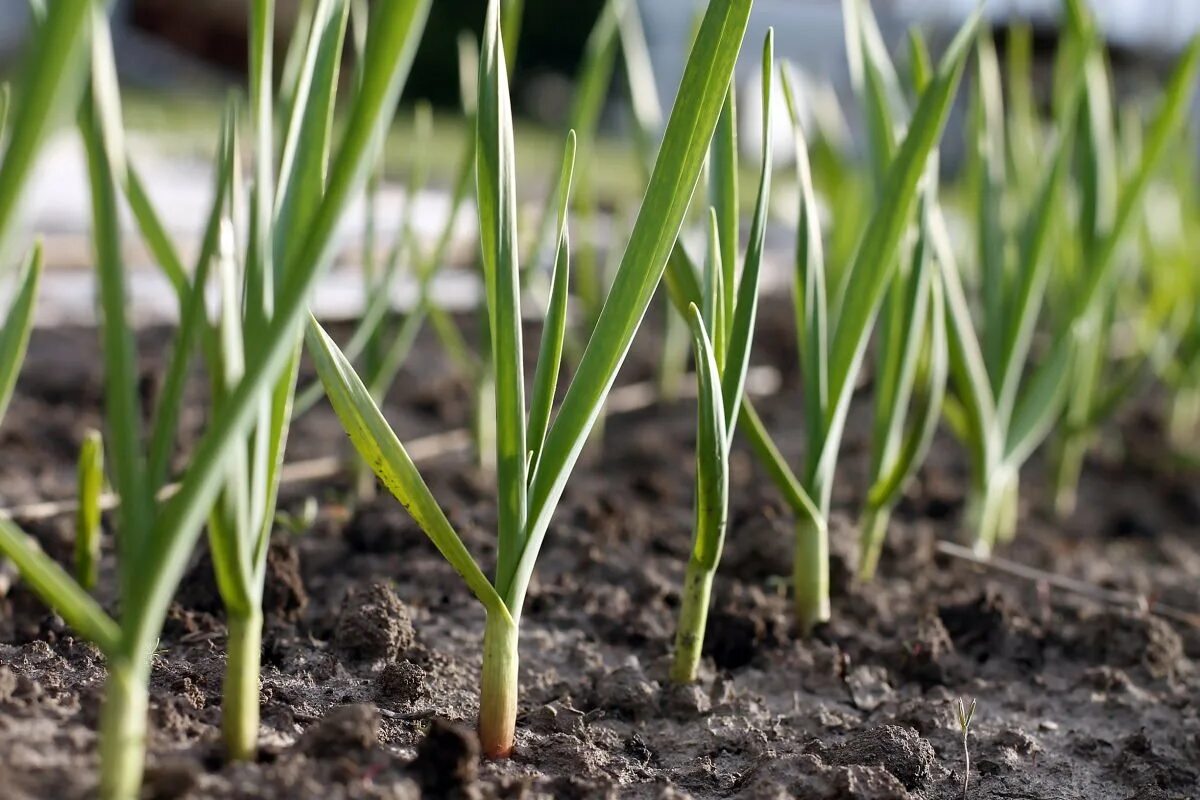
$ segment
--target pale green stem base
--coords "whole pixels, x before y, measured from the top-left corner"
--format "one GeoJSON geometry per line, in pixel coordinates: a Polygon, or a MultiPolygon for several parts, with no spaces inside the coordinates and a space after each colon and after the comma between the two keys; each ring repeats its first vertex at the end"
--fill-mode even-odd
{"type": "Polygon", "coordinates": [[[1070,517],[1076,510],[1078,486],[1087,449],[1085,438],[1081,436],[1068,434],[1061,442],[1057,452],[1054,467],[1054,511],[1061,520],[1070,517]]]}
{"type": "Polygon", "coordinates": [[[244,618],[230,617],[228,623],[227,662],[222,691],[222,731],[227,758],[234,761],[252,761],[256,755],[260,714],[260,682],[262,616],[258,613],[244,618]]]}
{"type": "Polygon", "coordinates": [[[478,730],[483,757],[490,759],[502,759],[510,756],[514,747],[518,689],[518,630],[512,622],[494,614],[488,614],[485,630],[478,730]]]}
{"type": "Polygon", "coordinates": [[[831,616],[829,593],[829,553],[828,530],[823,520],[801,519],[797,521],[793,576],[795,611],[800,630],[806,635],[817,625],[828,621],[831,616]]]}
{"type": "Polygon", "coordinates": [[[1000,541],[1006,543],[1013,541],[1016,536],[1019,520],[1019,482],[1017,473],[1011,473],[1003,480],[999,511],[1000,515],[998,522],[997,535],[1000,541]]]}
{"type": "Polygon", "coordinates": [[[999,469],[991,476],[985,487],[974,489],[968,504],[968,522],[974,529],[974,552],[981,557],[989,557],[997,542],[1011,541],[1015,536],[1018,518],[1019,485],[1014,474],[999,469]]]}
{"type": "Polygon", "coordinates": [[[673,660],[669,676],[672,683],[679,684],[688,684],[696,681],[702,651],[709,608],[714,571],[694,561],[689,561],[685,580],[677,631],[675,639],[673,660]]]}
{"type": "Polygon", "coordinates": [[[863,582],[868,582],[874,579],[890,521],[891,509],[884,507],[879,508],[868,506],[860,523],[860,548],[858,568],[858,579],[863,582]]]}
{"type": "Polygon", "coordinates": [[[132,800],[140,796],[146,750],[148,695],[148,665],[135,665],[110,663],[101,714],[100,729],[100,761],[101,779],[99,797],[103,800],[132,800]]]}

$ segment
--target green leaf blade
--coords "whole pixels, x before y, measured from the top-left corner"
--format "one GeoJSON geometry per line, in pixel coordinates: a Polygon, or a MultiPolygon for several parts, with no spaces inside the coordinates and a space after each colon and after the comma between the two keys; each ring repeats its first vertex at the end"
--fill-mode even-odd
{"type": "Polygon", "coordinates": [[[748,19],[752,0],[725,0],[711,3],[700,26],[654,170],[624,256],[591,337],[544,446],[539,470],[530,492],[530,538],[522,557],[510,599],[516,607],[522,602],[540,545],[569,473],[577,459],[631,343],[673,249],[719,115],[748,19]]]}
{"type": "Polygon", "coordinates": [[[480,63],[479,102],[477,121],[476,175],[482,248],[496,387],[496,456],[499,513],[497,587],[504,595],[526,541],[527,479],[528,456],[524,388],[524,371],[517,234],[516,165],[512,117],[500,22],[499,0],[490,0],[480,63]]]}
{"type": "Polygon", "coordinates": [[[566,331],[568,297],[570,252],[567,219],[576,149],[576,135],[571,131],[567,138],[558,186],[558,233],[549,304],[545,315],[529,410],[528,444],[532,455],[530,461],[530,480],[535,471],[549,424],[561,363],[566,331]]]}
{"type": "Polygon", "coordinates": [[[25,357],[32,329],[37,293],[44,262],[42,247],[40,243],[34,245],[18,280],[18,290],[7,311],[3,325],[0,329],[0,421],[2,421],[13,394],[20,369],[25,357]]]}
{"type": "Polygon", "coordinates": [[[334,409],[359,453],[402,504],[446,559],[460,574],[489,613],[506,611],[504,603],[466,548],[432,495],[416,467],[378,409],[366,388],[342,353],[315,320],[310,317],[305,336],[308,349],[334,409]]]}

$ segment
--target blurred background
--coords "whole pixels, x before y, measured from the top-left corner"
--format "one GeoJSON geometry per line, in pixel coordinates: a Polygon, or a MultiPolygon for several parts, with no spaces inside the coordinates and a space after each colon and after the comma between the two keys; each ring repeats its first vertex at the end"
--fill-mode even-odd
{"type": "MultiPolygon", "coordinates": [[[[200,92],[241,80],[246,65],[246,0],[116,0],[113,20],[122,77],[130,86],[200,92]]],[[[520,52],[512,87],[520,111],[534,119],[555,120],[569,100],[570,78],[578,64],[587,38],[604,2],[600,0],[525,0],[520,52]]],[[[1122,70],[1153,76],[1200,30],[1200,3],[1195,0],[1088,0],[1122,70]]],[[[748,40],[759,39],[767,26],[776,27],[778,53],[836,82],[846,74],[839,0],[756,0],[748,40]]],[[[407,90],[407,99],[426,98],[443,108],[457,104],[455,40],[463,29],[479,33],[486,3],[482,0],[436,0],[407,90]]],[[[696,0],[637,0],[664,95],[674,89],[700,2],[696,0]]],[[[953,30],[977,5],[976,0],[873,0],[873,4],[889,43],[899,45],[908,26],[919,24],[934,38],[953,30]]],[[[1053,51],[1060,0],[987,0],[984,11],[1002,40],[1004,28],[1015,24],[1032,23],[1045,52],[1053,51]]],[[[29,26],[26,0],[0,0],[0,67],[11,65],[19,53],[29,26]]],[[[284,47],[301,0],[277,0],[279,48],[284,47]]]]}
{"type": "MultiPolygon", "coordinates": [[[[220,106],[230,90],[245,86],[247,0],[116,0],[113,13],[116,50],[130,132],[153,198],[174,209],[174,233],[186,242],[194,233],[208,201],[208,173],[220,106]]],[[[520,46],[512,83],[523,194],[540,203],[556,166],[558,148],[572,96],[572,80],[604,0],[525,0],[520,46]]],[[[859,127],[847,69],[840,0],[756,0],[739,70],[742,87],[755,88],[761,40],[768,26],[776,28],[776,53],[798,66],[807,108],[801,111],[854,144],[859,127]]],[[[447,205],[445,196],[466,131],[458,107],[457,37],[465,30],[479,34],[486,0],[436,0],[403,100],[406,107],[425,99],[435,108],[436,146],[430,156],[430,190],[416,199],[418,229],[436,230],[447,205]]],[[[1152,97],[1188,39],[1200,29],[1200,0],[1087,0],[1110,47],[1117,91],[1125,98],[1152,97]]],[[[50,263],[77,270],[58,272],[48,281],[89,281],[88,204],[83,160],[76,137],[68,129],[47,149],[26,201],[25,226],[47,236],[50,263]]],[[[666,108],[674,95],[697,12],[704,6],[699,0],[631,0],[638,3],[661,99],[666,108]]],[[[619,69],[600,126],[595,183],[601,207],[612,211],[619,198],[640,197],[640,169],[626,137],[630,128],[619,69]]],[[[903,62],[905,31],[919,24],[936,49],[976,6],[976,0],[874,0],[885,41],[903,62]]],[[[1056,45],[1060,0],[988,0],[984,7],[1003,57],[1006,31],[1017,25],[1032,27],[1035,77],[1046,85],[1056,45]]],[[[0,0],[0,80],[18,64],[29,30],[27,0],[0,0]]],[[[387,155],[387,177],[399,181],[406,167],[405,131],[411,130],[411,112],[401,109],[387,155]]],[[[92,312],[89,292],[63,287],[58,306],[38,318],[85,318],[92,312]]],[[[301,0],[277,0],[279,66],[301,0]]],[[[149,269],[141,306],[153,317],[161,293],[164,313],[170,308],[169,294],[149,269]]],[[[756,143],[756,91],[743,91],[743,143],[756,143]]],[[[350,315],[362,299],[333,285],[319,296],[350,315]]],[[[961,139],[961,112],[946,137],[943,162],[953,170],[961,139]]],[[[355,237],[363,222],[361,206],[345,224],[346,259],[352,262],[355,237]]],[[[383,217],[402,203],[399,188],[384,191],[383,217]]],[[[147,256],[131,243],[130,260],[143,263],[147,256]]],[[[468,226],[459,232],[465,249],[475,232],[468,226]]],[[[448,303],[462,293],[448,290],[448,303]]],[[[789,147],[776,149],[786,159],[789,147]]]]}

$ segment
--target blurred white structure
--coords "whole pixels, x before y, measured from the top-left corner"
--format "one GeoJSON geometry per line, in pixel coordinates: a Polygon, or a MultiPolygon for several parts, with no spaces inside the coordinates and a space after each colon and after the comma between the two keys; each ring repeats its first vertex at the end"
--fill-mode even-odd
{"type": "MultiPolygon", "coordinates": [[[[1100,28],[1111,43],[1127,48],[1152,53],[1178,53],[1200,29],[1200,3],[1195,0],[1086,0],[1100,28]]],[[[968,16],[977,5],[976,0],[891,0],[890,4],[900,18],[922,21],[941,21],[947,24],[955,24],[968,16]]],[[[1024,19],[1052,26],[1060,14],[1062,0],[988,0],[984,3],[985,15],[996,24],[1015,19],[1024,19]]]]}
{"type": "Polygon", "coordinates": [[[0,0],[0,62],[6,61],[16,54],[23,43],[28,23],[28,8],[26,3],[15,0],[0,0]]]}
{"type": "MultiPolygon", "coordinates": [[[[743,145],[750,153],[759,139],[759,103],[760,46],[768,27],[775,27],[776,56],[794,64],[800,77],[802,113],[806,125],[839,125],[838,106],[848,120],[848,130],[857,130],[858,105],[851,96],[840,0],[756,0],[740,57],[739,72],[743,145]]],[[[1160,67],[1171,60],[1200,29],[1200,0],[1086,0],[1107,40],[1114,45],[1144,57],[1150,65],[1160,67]]],[[[675,95],[685,62],[690,31],[704,4],[701,0],[638,0],[663,103],[669,103],[675,95]]],[[[935,49],[978,7],[978,0],[871,0],[884,38],[896,50],[903,46],[905,31],[913,24],[924,27],[935,49]]],[[[985,15],[994,27],[1026,21],[1041,29],[1054,30],[1061,11],[1062,0],[984,0],[985,15]]],[[[953,142],[944,153],[946,163],[954,162],[953,142]]],[[[788,159],[790,147],[775,148],[781,159],[788,159]]]]}

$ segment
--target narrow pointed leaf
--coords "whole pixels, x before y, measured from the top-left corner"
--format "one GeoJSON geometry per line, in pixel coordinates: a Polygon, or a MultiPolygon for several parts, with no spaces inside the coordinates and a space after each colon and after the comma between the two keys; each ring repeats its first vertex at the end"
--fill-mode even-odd
{"type": "Polygon", "coordinates": [[[560,370],[566,327],[570,252],[567,223],[567,214],[570,197],[576,147],[576,138],[573,131],[568,134],[558,186],[558,233],[549,304],[544,319],[538,360],[536,366],[529,412],[528,445],[531,452],[530,476],[534,473],[549,423],[554,396],[560,370]]]}
{"type": "Polygon", "coordinates": [[[225,413],[212,421],[193,453],[190,469],[160,516],[145,559],[163,567],[137,582],[130,606],[129,635],[140,644],[153,643],[208,510],[220,489],[225,453],[244,437],[254,420],[262,392],[276,382],[294,354],[295,334],[303,320],[308,293],[317,275],[328,264],[333,244],[333,233],[351,198],[362,188],[374,143],[394,110],[428,12],[430,0],[395,0],[379,6],[369,33],[367,50],[362,67],[365,79],[348,113],[345,131],[322,203],[311,224],[302,232],[301,244],[289,255],[275,314],[264,332],[248,331],[249,350],[245,375],[225,406],[225,413]]]}
{"type": "Polygon", "coordinates": [[[489,5],[480,63],[479,98],[477,127],[476,176],[482,249],[491,334],[492,362],[495,372],[496,432],[496,459],[499,512],[497,589],[505,595],[510,577],[525,545],[528,452],[526,438],[526,420],[517,233],[516,171],[512,116],[499,15],[499,0],[493,0],[489,5]]]}
{"type": "Polygon", "coordinates": [[[728,441],[719,372],[712,347],[699,310],[693,303],[690,307],[688,319],[695,346],[699,392],[699,402],[696,453],[697,457],[696,494],[696,527],[692,555],[692,559],[710,570],[715,568],[719,559],[728,515],[728,441]]]}
{"type": "Polygon", "coordinates": [[[1070,383],[1069,379],[1072,354],[1070,348],[1059,347],[1040,365],[1030,378],[1026,389],[1016,404],[1005,444],[1005,461],[1011,464],[1022,465],[1045,439],[1059,419],[1070,383]]]}
{"type": "Polygon", "coordinates": [[[711,3],[699,28],[650,182],[618,271],[590,339],[543,448],[538,474],[531,487],[529,538],[508,600],[520,606],[542,541],[568,476],[597,418],[674,247],[713,132],[747,24],[752,0],[726,0],[711,3]]]}
{"type": "Polygon", "coordinates": [[[85,99],[80,117],[91,187],[93,234],[102,318],[101,333],[105,370],[105,406],[109,429],[107,440],[111,453],[113,483],[122,500],[119,513],[122,533],[119,542],[124,581],[137,573],[137,554],[141,553],[149,533],[152,500],[147,490],[141,425],[142,413],[138,392],[137,356],[127,315],[125,273],[121,250],[121,228],[118,213],[117,178],[123,167],[124,146],[119,128],[113,121],[119,119],[119,110],[99,105],[116,103],[115,76],[99,63],[93,73],[94,86],[85,99]],[[123,159],[121,163],[113,163],[114,157],[123,159]]]}
{"type": "MultiPolygon", "coordinates": [[[[725,320],[732,317],[740,228],[739,171],[737,123],[736,85],[731,81],[711,144],[709,164],[709,199],[717,220],[720,248],[721,283],[729,293],[722,303],[721,316],[725,320]]],[[[714,331],[716,342],[724,341],[714,331]]],[[[718,345],[719,354],[724,345],[718,345]]]]}
{"type": "Polygon", "coordinates": [[[825,426],[828,404],[828,325],[825,263],[818,205],[813,184],[807,144],[797,107],[798,97],[790,67],[786,66],[783,72],[783,86],[791,120],[798,182],[800,186],[800,203],[795,261],[795,279],[793,285],[793,300],[800,367],[805,381],[804,397],[806,430],[815,442],[820,439],[825,426]]]}
{"type": "Polygon", "coordinates": [[[1171,77],[1156,115],[1147,134],[1141,158],[1121,193],[1111,230],[1097,246],[1092,267],[1081,289],[1076,295],[1074,318],[1082,317],[1114,269],[1116,251],[1141,206],[1152,175],[1184,121],[1192,98],[1200,65],[1200,36],[1196,36],[1184,52],[1171,77]]]}
{"type": "Polygon", "coordinates": [[[54,126],[62,122],[76,106],[85,83],[88,48],[88,28],[92,12],[101,5],[95,0],[55,0],[44,20],[36,26],[27,49],[27,60],[20,70],[12,107],[9,134],[0,156],[0,256],[4,252],[24,187],[40,151],[54,126]]]}
{"type": "MultiPolygon", "coordinates": [[[[147,478],[152,492],[157,492],[167,480],[172,450],[178,434],[178,423],[195,343],[209,336],[209,325],[206,313],[205,294],[210,267],[217,254],[222,216],[228,203],[228,194],[231,188],[234,159],[236,116],[232,105],[227,108],[224,116],[214,184],[214,193],[195,271],[191,284],[185,284],[180,324],[176,334],[161,393],[156,406],[148,446],[147,478]]],[[[213,341],[207,343],[210,365],[215,370],[220,362],[214,334],[213,341]]],[[[165,250],[174,254],[174,247],[164,238],[165,250]]]]}
{"type": "Polygon", "coordinates": [[[42,551],[38,544],[7,518],[0,517],[0,552],[14,563],[25,581],[47,605],[54,609],[73,630],[111,657],[121,653],[121,632],[117,624],[89,594],[56,562],[42,551]]]}
{"type": "Polygon", "coordinates": [[[430,492],[416,467],[382,415],[352,367],[314,318],[310,318],[306,333],[307,346],[334,409],[359,453],[389,490],[395,495],[446,559],[462,576],[472,591],[490,613],[507,613],[503,602],[464,545],[430,492]]]}
{"type": "Polygon", "coordinates": [[[889,273],[896,263],[893,254],[910,220],[920,181],[926,170],[926,165],[944,127],[978,18],[978,11],[961,28],[943,59],[936,76],[921,99],[904,140],[890,168],[884,195],[889,201],[873,215],[844,285],[863,288],[846,296],[833,330],[830,348],[830,407],[827,413],[829,423],[812,474],[828,473],[835,462],[838,442],[848,409],[852,386],[862,362],[871,327],[888,283],[889,273]]]}
{"type": "MultiPolygon", "coordinates": [[[[736,290],[733,317],[726,320],[728,345],[721,373],[726,429],[733,431],[739,414],[746,374],[749,368],[751,349],[757,314],[760,277],[763,258],[771,189],[773,160],[773,126],[772,105],[774,65],[774,31],[769,29],[763,45],[761,94],[762,108],[762,155],[759,184],[744,265],[736,290]]],[[[736,287],[726,286],[726,293],[733,295],[736,287]]]]}
{"type": "Polygon", "coordinates": [[[24,360],[31,332],[38,288],[43,265],[42,245],[38,243],[34,247],[23,269],[19,279],[17,292],[7,310],[3,325],[0,329],[0,421],[2,421],[15,388],[19,372],[24,360]]]}

